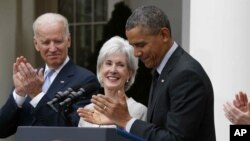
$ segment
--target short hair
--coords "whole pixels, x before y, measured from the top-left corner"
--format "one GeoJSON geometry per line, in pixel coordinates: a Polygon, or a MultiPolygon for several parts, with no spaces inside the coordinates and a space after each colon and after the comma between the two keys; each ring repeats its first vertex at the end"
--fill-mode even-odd
{"type": "Polygon", "coordinates": [[[100,75],[100,69],[106,58],[110,55],[116,53],[123,53],[125,56],[126,54],[128,68],[131,72],[132,70],[132,75],[130,79],[125,84],[125,91],[127,91],[131,86],[134,82],[136,74],[138,67],[138,59],[132,54],[134,54],[134,50],[132,46],[130,45],[128,41],[118,36],[116,36],[109,39],[109,40],[105,42],[100,50],[99,55],[97,61],[97,77],[102,87],[103,87],[103,84],[102,79],[100,75]]]}
{"type": "Polygon", "coordinates": [[[148,6],[143,6],[139,7],[136,9],[135,10],[128,19],[126,23],[126,31],[128,31],[133,28],[139,26],[143,28],[147,33],[154,35],[158,33],[159,33],[160,29],[164,27],[168,28],[171,36],[171,29],[169,20],[167,16],[162,10],[155,6],[150,5],[148,6]]]}
{"type": "Polygon", "coordinates": [[[69,28],[68,20],[62,15],[57,13],[46,13],[41,15],[34,21],[33,26],[33,30],[35,38],[37,35],[37,31],[40,25],[53,23],[55,22],[59,22],[63,23],[65,35],[69,36],[70,35],[69,28]]]}

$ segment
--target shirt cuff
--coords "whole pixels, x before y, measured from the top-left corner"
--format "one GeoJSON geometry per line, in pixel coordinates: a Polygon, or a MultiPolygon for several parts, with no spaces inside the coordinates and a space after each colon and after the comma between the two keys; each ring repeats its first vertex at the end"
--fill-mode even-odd
{"type": "Polygon", "coordinates": [[[129,120],[126,125],[125,130],[128,132],[130,132],[130,130],[132,126],[136,119],[137,118],[133,118],[129,120]]]}
{"type": "Polygon", "coordinates": [[[42,92],[40,93],[36,96],[30,101],[30,104],[35,108],[39,102],[45,94],[46,93],[42,92]]]}
{"type": "Polygon", "coordinates": [[[19,108],[21,108],[27,96],[24,97],[17,94],[15,90],[13,92],[13,96],[16,103],[19,108]]]}

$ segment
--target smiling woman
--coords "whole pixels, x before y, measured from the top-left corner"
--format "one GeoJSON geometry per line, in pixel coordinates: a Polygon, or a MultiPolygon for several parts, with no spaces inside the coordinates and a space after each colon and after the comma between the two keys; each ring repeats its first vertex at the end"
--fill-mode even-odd
{"type": "MultiPolygon", "coordinates": [[[[142,104],[137,102],[132,98],[127,97],[125,93],[131,86],[134,82],[136,73],[138,66],[138,59],[133,56],[133,49],[131,45],[127,41],[120,37],[116,36],[106,42],[102,47],[99,53],[97,64],[97,76],[99,81],[101,85],[104,89],[104,93],[110,100],[110,104],[103,105],[103,110],[107,111],[111,110],[108,108],[115,102],[119,104],[119,95],[123,95],[125,98],[128,106],[128,110],[131,116],[138,119],[146,120],[146,116],[147,108],[142,104]]],[[[93,103],[82,108],[78,108],[78,112],[81,117],[79,124],[80,127],[101,127],[99,126],[106,127],[115,127],[114,123],[108,118],[102,114],[93,109],[93,103]]]]}
{"type": "Polygon", "coordinates": [[[116,61],[115,66],[116,64],[115,69],[120,68],[124,68],[124,70],[129,72],[126,77],[127,84],[125,86],[125,90],[128,90],[130,87],[134,82],[136,71],[138,68],[138,59],[133,56],[133,53],[134,51],[130,44],[127,41],[120,37],[116,36],[106,42],[100,50],[97,62],[97,76],[101,84],[103,84],[102,80],[103,78],[102,73],[103,75],[102,70],[104,68],[108,66],[106,65],[113,65],[108,63],[113,63],[116,61]],[[113,58],[117,57],[116,58],[116,59],[113,58]]]}

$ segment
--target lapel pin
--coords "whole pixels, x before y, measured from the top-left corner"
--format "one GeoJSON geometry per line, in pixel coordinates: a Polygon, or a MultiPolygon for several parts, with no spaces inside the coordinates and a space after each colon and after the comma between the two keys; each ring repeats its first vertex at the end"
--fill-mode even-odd
{"type": "Polygon", "coordinates": [[[64,83],[63,79],[61,82],[60,80],[60,83],[64,83]]]}
{"type": "Polygon", "coordinates": [[[165,80],[163,79],[161,81],[163,84],[165,80]]]}

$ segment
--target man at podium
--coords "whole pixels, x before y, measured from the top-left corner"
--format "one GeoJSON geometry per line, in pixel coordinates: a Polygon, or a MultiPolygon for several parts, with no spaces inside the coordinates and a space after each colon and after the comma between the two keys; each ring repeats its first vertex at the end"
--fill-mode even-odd
{"type": "Polygon", "coordinates": [[[53,99],[57,92],[66,90],[75,86],[83,86],[90,83],[93,83],[99,86],[96,76],[91,72],[86,69],[76,65],[68,56],[68,50],[71,44],[71,39],[69,31],[68,22],[66,18],[59,14],[53,13],[45,13],[37,18],[33,25],[34,35],[34,42],[35,48],[40,54],[45,63],[42,69],[37,70],[33,68],[26,58],[19,56],[13,66],[13,73],[14,89],[6,102],[0,110],[0,138],[5,138],[14,134],[19,126],[77,126],[79,121],[79,117],[76,111],[78,107],[88,105],[90,102],[89,98],[80,102],[74,103],[68,113],[54,111],[51,107],[46,104],[53,99]]]}

